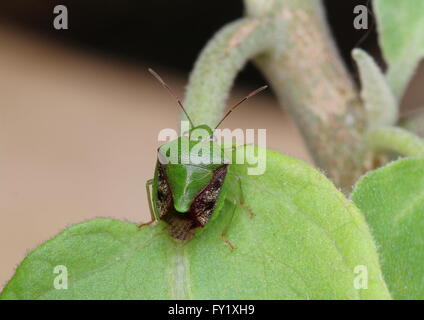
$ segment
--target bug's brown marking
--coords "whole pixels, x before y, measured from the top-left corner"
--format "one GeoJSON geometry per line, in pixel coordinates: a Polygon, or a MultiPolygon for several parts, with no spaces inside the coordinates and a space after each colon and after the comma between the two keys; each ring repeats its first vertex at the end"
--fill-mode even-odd
{"type": "Polygon", "coordinates": [[[196,219],[198,224],[203,227],[207,223],[210,218],[215,207],[218,196],[223,184],[227,171],[227,166],[225,163],[224,165],[216,169],[214,173],[213,177],[210,182],[199,194],[195,199],[192,204],[190,210],[190,215],[195,219],[196,219]]]}
{"type": "Polygon", "coordinates": [[[230,242],[232,241],[229,241],[224,233],[221,233],[221,237],[226,245],[232,250],[234,250],[237,248],[230,242]]]}
{"type": "Polygon", "coordinates": [[[158,165],[158,171],[157,202],[157,207],[159,215],[159,218],[161,218],[169,212],[172,207],[172,197],[171,190],[166,178],[165,168],[162,164],[158,162],[157,167],[158,165]]]}
{"type": "Polygon", "coordinates": [[[167,181],[166,175],[165,166],[158,162],[157,206],[159,218],[168,223],[170,235],[175,238],[181,240],[189,240],[194,233],[194,229],[204,226],[209,220],[215,208],[218,197],[223,185],[227,171],[227,163],[221,166],[215,170],[212,178],[208,185],[196,196],[190,208],[189,212],[185,213],[180,213],[174,210],[171,189],[167,181]]]}
{"type": "Polygon", "coordinates": [[[246,210],[247,210],[250,216],[250,218],[252,218],[256,216],[256,214],[253,210],[249,205],[245,203],[246,202],[242,200],[239,202],[242,207],[246,210]]]}

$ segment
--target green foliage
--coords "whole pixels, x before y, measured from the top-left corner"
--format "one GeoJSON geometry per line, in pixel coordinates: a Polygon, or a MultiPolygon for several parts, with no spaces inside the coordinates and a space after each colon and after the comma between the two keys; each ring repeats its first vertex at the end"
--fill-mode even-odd
{"type": "Polygon", "coordinates": [[[387,77],[390,84],[396,96],[400,99],[419,61],[424,55],[424,1],[420,0],[374,0],[374,5],[377,17],[380,43],[385,58],[389,66],[387,77]]]}
{"type": "Polygon", "coordinates": [[[373,230],[373,234],[380,250],[383,274],[392,295],[397,299],[424,299],[424,287],[423,283],[424,275],[424,221],[423,217],[424,209],[424,158],[410,158],[400,160],[368,174],[362,178],[356,186],[352,195],[352,199],[359,208],[364,212],[367,221],[373,230]]]}
{"type": "Polygon", "coordinates": [[[356,62],[358,67],[361,81],[361,94],[367,113],[368,128],[369,127],[390,126],[396,124],[398,117],[398,104],[383,74],[371,56],[361,49],[353,49],[352,55],[356,62]]]}
{"type": "MultiPolygon", "coordinates": [[[[366,175],[357,184],[352,195],[353,203],[347,200],[326,177],[307,164],[267,149],[267,169],[264,175],[248,175],[249,165],[230,165],[224,185],[226,196],[218,210],[204,228],[197,231],[193,239],[184,243],[170,237],[166,223],[160,222],[154,226],[139,227],[132,223],[103,218],[96,219],[70,227],[37,248],[26,257],[0,295],[0,299],[391,299],[390,294],[383,279],[383,273],[394,298],[424,299],[424,219],[424,158],[403,159],[366,175]],[[56,266],[66,266],[69,278],[68,289],[54,288],[56,266]],[[368,272],[367,290],[355,287],[357,266],[365,266],[368,272]],[[358,207],[364,212],[381,252],[382,274],[376,249],[367,224],[358,207]]],[[[362,87],[361,95],[366,106],[369,129],[366,139],[373,149],[391,150],[406,155],[420,155],[424,153],[424,142],[409,132],[392,126],[398,121],[398,103],[419,61],[424,55],[424,0],[374,0],[381,45],[388,67],[386,78],[367,52],[357,49],[352,52],[360,72],[362,87]]],[[[268,1],[246,0],[247,12],[253,17],[238,20],[222,29],[208,44],[200,56],[191,75],[185,101],[187,110],[195,124],[215,125],[220,119],[230,87],[238,72],[250,58],[271,50],[278,53],[285,48],[282,19],[270,14],[286,6],[291,9],[298,1],[268,1]]],[[[178,207],[185,212],[192,200],[210,180],[211,173],[176,165],[168,170],[175,195],[183,200],[178,207]],[[194,184],[186,184],[186,177],[191,177],[194,184]],[[187,185],[192,189],[190,194],[186,189],[187,185]]],[[[303,1],[300,7],[321,12],[317,1],[303,1]]],[[[260,148],[246,147],[236,150],[252,157],[260,148]]],[[[284,16],[293,16],[289,11],[284,11],[284,16]]]]}
{"type": "Polygon", "coordinates": [[[399,127],[381,127],[369,130],[366,135],[366,140],[368,144],[373,150],[377,152],[382,151],[391,151],[404,156],[415,156],[424,155],[424,140],[420,137],[409,131],[399,127]]]}
{"type": "Polygon", "coordinates": [[[151,298],[238,299],[385,299],[390,297],[382,278],[375,246],[363,217],[356,207],[346,199],[323,175],[307,164],[272,151],[267,151],[267,169],[264,175],[246,175],[247,165],[235,165],[230,169],[233,179],[225,180],[230,190],[237,191],[236,177],[241,177],[243,197],[239,202],[226,202],[218,218],[209,223],[184,245],[177,244],[169,236],[163,223],[139,229],[135,224],[107,219],[96,219],[69,228],[30,253],[21,264],[1,295],[1,299],[90,299],[147,299],[151,298]],[[67,290],[54,290],[53,285],[53,268],[57,265],[66,265],[69,273],[69,286],[67,290]],[[355,289],[353,282],[355,277],[354,268],[359,265],[367,266],[369,279],[368,289],[355,289]],[[224,230],[235,249],[231,249],[224,241],[221,235],[224,230]]]}

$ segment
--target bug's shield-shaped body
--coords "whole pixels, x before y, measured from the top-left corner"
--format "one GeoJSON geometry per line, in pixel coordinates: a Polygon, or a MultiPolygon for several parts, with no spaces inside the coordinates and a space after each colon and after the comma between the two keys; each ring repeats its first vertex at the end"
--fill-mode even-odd
{"type": "Polygon", "coordinates": [[[171,236],[181,240],[186,240],[190,238],[196,228],[203,227],[211,218],[213,213],[217,206],[218,201],[227,172],[227,164],[223,164],[213,170],[200,167],[196,167],[195,172],[190,170],[192,166],[167,165],[161,164],[158,160],[156,169],[157,179],[157,187],[153,189],[156,194],[155,203],[157,212],[160,219],[168,223],[171,236]],[[174,188],[171,187],[170,181],[175,180],[169,177],[176,174],[179,170],[180,176],[184,170],[186,178],[194,178],[192,185],[185,185],[185,190],[179,190],[179,184],[173,184],[174,188]],[[187,192],[187,188],[192,187],[194,192],[198,191],[192,201],[187,197],[180,197],[182,191],[187,192]],[[198,190],[204,181],[209,181],[204,187],[198,190]],[[174,197],[177,197],[177,202],[174,202],[174,197]]]}
{"type": "Polygon", "coordinates": [[[153,186],[153,204],[156,218],[163,220],[169,225],[170,235],[175,238],[183,240],[189,239],[196,228],[205,226],[222,204],[223,187],[228,167],[228,162],[221,146],[212,141],[195,140],[183,136],[162,146],[158,151],[158,158],[153,186]],[[202,159],[201,163],[195,163],[187,156],[194,154],[202,159]],[[181,151],[185,142],[188,152],[181,151]]]}

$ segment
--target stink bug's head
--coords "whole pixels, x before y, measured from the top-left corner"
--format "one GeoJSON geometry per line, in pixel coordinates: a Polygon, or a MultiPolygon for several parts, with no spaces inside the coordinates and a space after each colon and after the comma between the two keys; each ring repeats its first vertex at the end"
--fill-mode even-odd
{"type": "MultiPolygon", "coordinates": [[[[195,228],[204,226],[210,218],[216,206],[227,172],[228,160],[222,147],[215,141],[212,129],[206,125],[195,126],[180,101],[157,73],[150,69],[149,71],[174,97],[186,115],[191,125],[191,129],[180,137],[161,146],[158,150],[158,159],[155,174],[153,196],[154,207],[159,218],[169,223],[171,236],[185,241],[195,228]]],[[[266,88],[265,85],[251,93],[230,109],[215,128],[215,130],[231,112],[244,101],[266,88]]]]}

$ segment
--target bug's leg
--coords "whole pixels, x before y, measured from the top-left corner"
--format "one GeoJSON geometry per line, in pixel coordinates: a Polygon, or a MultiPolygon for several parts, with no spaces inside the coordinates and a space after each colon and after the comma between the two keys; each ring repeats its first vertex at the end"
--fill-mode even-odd
{"type": "Polygon", "coordinates": [[[151,195],[150,188],[153,184],[153,179],[151,179],[146,182],[146,189],[149,207],[150,212],[151,216],[151,221],[144,223],[140,224],[139,227],[139,228],[155,223],[157,220],[157,216],[156,218],[155,212],[153,208],[152,198],[151,195]]]}
{"type": "Polygon", "coordinates": [[[221,235],[226,245],[230,247],[232,250],[237,248],[229,241],[227,235],[236,214],[237,206],[240,205],[244,211],[248,212],[251,219],[256,215],[247,203],[246,203],[242,186],[242,182],[239,176],[232,174],[236,181],[237,179],[238,188],[235,185],[233,189],[236,194],[229,195],[228,200],[233,206],[234,208],[228,222],[222,231],[221,235]]]}
{"type": "Polygon", "coordinates": [[[243,191],[240,177],[237,177],[237,179],[239,186],[239,204],[249,213],[251,218],[252,218],[256,215],[250,207],[246,202],[244,197],[244,193],[243,191]]]}
{"type": "Polygon", "coordinates": [[[238,192],[235,197],[234,195],[233,198],[233,202],[240,205],[244,210],[248,212],[251,218],[252,218],[257,215],[256,214],[253,210],[247,203],[245,200],[244,193],[242,186],[242,182],[240,177],[236,175],[233,175],[235,179],[236,181],[237,179],[238,188],[238,192]]]}
{"type": "Polygon", "coordinates": [[[225,147],[222,149],[225,155],[229,157],[229,158],[233,160],[233,154],[237,149],[242,148],[249,146],[253,146],[253,143],[249,143],[249,144],[234,145],[227,147],[225,147]]]}
{"type": "Polygon", "coordinates": [[[245,203],[243,191],[240,177],[236,177],[239,189],[238,192],[236,190],[236,194],[231,197],[229,197],[228,201],[232,204],[234,209],[233,210],[230,218],[224,229],[221,234],[221,236],[223,239],[226,245],[230,247],[231,250],[236,249],[236,248],[229,240],[227,236],[229,230],[231,226],[235,216],[237,208],[237,205],[239,205],[244,209],[248,211],[252,218],[255,214],[253,212],[245,203]]]}
{"type": "Polygon", "coordinates": [[[236,248],[227,237],[228,230],[232,223],[237,207],[235,202],[231,201],[231,204],[232,202],[234,208],[233,210],[230,218],[229,221],[222,232],[221,231],[221,236],[225,244],[232,250],[236,249],[236,248]]]}

